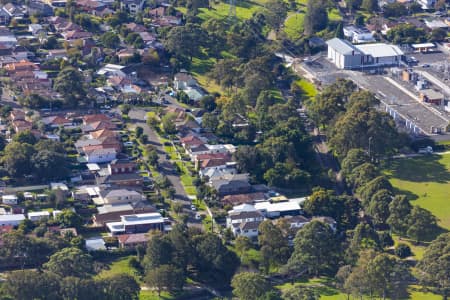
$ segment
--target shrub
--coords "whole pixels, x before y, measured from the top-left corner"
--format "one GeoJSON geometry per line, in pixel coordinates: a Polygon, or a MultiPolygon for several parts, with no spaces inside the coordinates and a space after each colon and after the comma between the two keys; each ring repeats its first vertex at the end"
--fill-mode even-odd
{"type": "Polygon", "coordinates": [[[412,254],[411,250],[409,246],[403,243],[399,243],[395,248],[395,254],[400,258],[405,258],[411,256],[412,254]]]}

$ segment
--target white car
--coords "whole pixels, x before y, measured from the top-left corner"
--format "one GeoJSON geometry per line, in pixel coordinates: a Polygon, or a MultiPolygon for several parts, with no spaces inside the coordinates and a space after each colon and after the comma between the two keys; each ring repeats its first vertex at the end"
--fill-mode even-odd
{"type": "Polygon", "coordinates": [[[195,218],[197,220],[201,220],[201,215],[198,213],[196,213],[195,218]]]}
{"type": "Polygon", "coordinates": [[[191,206],[191,210],[194,211],[196,211],[197,210],[195,205],[192,204],[191,206]]]}

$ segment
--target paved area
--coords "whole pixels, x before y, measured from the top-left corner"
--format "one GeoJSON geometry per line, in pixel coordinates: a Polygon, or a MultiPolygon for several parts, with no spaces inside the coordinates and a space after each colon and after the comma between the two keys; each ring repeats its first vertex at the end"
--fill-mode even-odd
{"type": "MultiPolygon", "coordinates": [[[[361,87],[374,92],[385,105],[384,109],[393,116],[399,126],[420,135],[423,134],[430,135],[434,127],[441,128],[446,126],[450,122],[450,117],[446,112],[438,110],[435,106],[420,102],[417,93],[409,86],[404,86],[400,80],[392,80],[387,72],[382,69],[372,70],[379,74],[374,75],[369,74],[363,70],[359,71],[339,70],[323,56],[316,56],[312,61],[302,62],[296,65],[294,69],[303,75],[318,81],[324,85],[328,85],[336,81],[337,78],[344,78],[351,79],[361,87]]],[[[432,54],[422,55],[437,60],[436,55],[447,57],[447,54],[440,53],[432,54]]],[[[448,135],[437,136],[441,139],[450,139],[448,135]]]]}
{"type": "Polygon", "coordinates": [[[181,179],[174,168],[171,162],[166,158],[166,154],[157,134],[146,123],[146,114],[149,110],[135,107],[129,113],[130,118],[135,125],[143,128],[144,132],[148,137],[148,144],[155,146],[159,156],[159,172],[168,178],[175,190],[175,195],[174,200],[182,203],[183,205],[184,212],[189,215],[188,225],[191,226],[201,227],[201,221],[195,220],[195,213],[190,209],[190,205],[192,204],[181,183],[181,179]]]}

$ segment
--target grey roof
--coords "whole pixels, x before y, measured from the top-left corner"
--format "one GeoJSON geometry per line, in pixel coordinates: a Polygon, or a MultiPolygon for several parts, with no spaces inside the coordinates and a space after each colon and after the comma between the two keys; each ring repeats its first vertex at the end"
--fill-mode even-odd
{"type": "Polygon", "coordinates": [[[229,218],[232,220],[237,220],[251,218],[261,218],[262,216],[262,214],[258,211],[241,211],[243,212],[234,213],[230,213],[229,218]]]}
{"type": "Polygon", "coordinates": [[[359,50],[353,45],[349,42],[348,41],[337,38],[332,38],[334,39],[329,40],[326,42],[328,46],[332,48],[339,53],[344,55],[347,54],[357,53],[361,54],[360,50],[359,50]]]}
{"type": "Polygon", "coordinates": [[[258,229],[258,228],[261,223],[261,221],[250,221],[252,222],[247,222],[241,223],[239,227],[240,227],[241,230],[249,230],[258,229]]]}
{"type": "Polygon", "coordinates": [[[100,196],[103,198],[108,197],[113,197],[126,196],[135,195],[133,196],[141,195],[141,194],[133,190],[125,189],[117,189],[113,190],[104,190],[100,192],[100,196]]]}
{"type": "Polygon", "coordinates": [[[132,180],[140,180],[144,179],[138,174],[134,173],[125,173],[121,174],[114,174],[105,176],[97,177],[96,182],[97,180],[97,184],[112,183],[119,182],[125,180],[127,181],[132,180]]]}

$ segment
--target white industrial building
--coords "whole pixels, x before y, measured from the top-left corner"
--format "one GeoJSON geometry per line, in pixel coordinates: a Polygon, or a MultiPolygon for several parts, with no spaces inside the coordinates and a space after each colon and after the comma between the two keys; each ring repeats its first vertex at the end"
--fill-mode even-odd
{"type": "Polygon", "coordinates": [[[340,69],[359,69],[377,67],[391,66],[398,65],[401,61],[404,54],[398,46],[381,43],[354,45],[347,41],[337,38],[327,41],[328,49],[328,59],[336,65],[340,69]]]}

